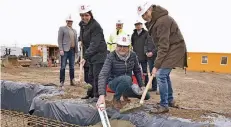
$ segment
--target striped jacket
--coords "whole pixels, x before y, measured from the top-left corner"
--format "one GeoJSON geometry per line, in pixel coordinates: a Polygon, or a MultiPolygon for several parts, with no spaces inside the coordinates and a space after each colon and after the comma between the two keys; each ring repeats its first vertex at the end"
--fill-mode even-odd
{"type": "Polygon", "coordinates": [[[115,78],[124,75],[132,76],[132,70],[138,82],[138,84],[141,88],[142,84],[143,86],[141,74],[141,69],[139,65],[138,58],[135,52],[131,52],[130,56],[127,61],[124,61],[120,59],[119,58],[115,52],[116,51],[114,51],[109,54],[108,54],[107,58],[104,63],[103,67],[99,75],[98,86],[99,95],[106,95],[106,84],[114,79],[115,78]]]}

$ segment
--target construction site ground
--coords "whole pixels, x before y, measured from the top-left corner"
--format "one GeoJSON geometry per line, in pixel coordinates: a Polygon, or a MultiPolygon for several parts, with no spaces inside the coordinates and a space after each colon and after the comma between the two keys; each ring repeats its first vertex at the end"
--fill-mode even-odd
{"type": "MultiPolygon", "coordinates": [[[[202,72],[193,72],[187,71],[186,75],[182,69],[174,69],[171,75],[172,83],[174,91],[174,96],[176,101],[180,108],[171,108],[169,113],[165,114],[166,115],[180,118],[189,119],[193,121],[203,121],[208,120],[202,117],[207,115],[211,113],[217,113],[225,116],[231,118],[231,75],[229,74],[208,73],[202,72]]],[[[59,67],[1,67],[1,80],[8,80],[18,82],[23,82],[39,84],[47,84],[52,83],[58,85],[59,83],[59,67]]],[[[66,95],[55,99],[74,98],[79,98],[86,95],[86,90],[82,87],[70,86],[68,66],[66,72],[65,91],[67,91],[66,95]]],[[[146,103],[157,104],[155,103],[159,102],[160,97],[153,92],[151,92],[151,99],[145,102],[146,103]]],[[[109,93],[106,100],[110,101],[114,95],[111,93],[109,93]]],[[[77,67],[75,73],[76,78],[78,78],[79,70],[77,67]]],[[[131,103],[135,103],[139,101],[138,99],[132,99],[131,103]]]]}

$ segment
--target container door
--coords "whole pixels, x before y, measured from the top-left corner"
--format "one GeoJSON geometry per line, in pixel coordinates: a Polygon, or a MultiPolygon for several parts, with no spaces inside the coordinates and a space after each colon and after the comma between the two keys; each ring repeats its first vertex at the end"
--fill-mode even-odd
{"type": "Polygon", "coordinates": [[[42,59],[43,57],[43,62],[47,62],[47,47],[45,46],[43,46],[42,51],[43,49],[43,54],[42,59]]]}

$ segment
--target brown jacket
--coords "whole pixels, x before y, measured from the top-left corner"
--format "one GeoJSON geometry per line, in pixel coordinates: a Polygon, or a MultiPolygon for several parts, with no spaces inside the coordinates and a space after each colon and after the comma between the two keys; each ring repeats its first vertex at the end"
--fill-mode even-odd
{"type": "Polygon", "coordinates": [[[154,5],[153,8],[152,16],[152,20],[149,22],[145,23],[146,26],[151,37],[152,37],[155,44],[157,48],[157,56],[155,62],[155,67],[158,68],[170,68],[179,67],[184,68],[182,67],[187,67],[187,54],[186,45],[184,39],[178,26],[174,19],[168,15],[168,11],[165,9],[159,6],[154,5]]]}

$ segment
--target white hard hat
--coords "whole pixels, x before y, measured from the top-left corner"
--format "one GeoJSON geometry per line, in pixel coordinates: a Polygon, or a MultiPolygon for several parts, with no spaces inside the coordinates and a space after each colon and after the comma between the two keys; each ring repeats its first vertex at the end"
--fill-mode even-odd
{"type": "Polygon", "coordinates": [[[137,12],[139,16],[141,16],[153,5],[150,1],[146,1],[144,2],[137,7],[137,12]]]}
{"type": "Polygon", "coordinates": [[[71,16],[70,14],[66,19],[66,21],[73,21],[72,17],[71,16]]]}
{"type": "Polygon", "coordinates": [[[121,35],[117,37],[117,41],[115,42],[119,45],[124,46],[129,46],[131,44],[130,40],[127,35],[121,35]]]}
{"type": "Polygon", "coordinates": [[[81,14],[82,13],[86,13],[92,10],[93,9],[89,6],[91,5],[80,5],[79,8],[79,13],[81,14]]]}
{"type": "Polygon", "coordinates": [[[141,23],[142,25],[142,21],[139,19],[137,19],[135,23],[136,24],[141,23]]]}
{"type": "Polygon", "coordinates": [[[116,24],[123,24],[122,20],[117,20],[116,24]]]}

